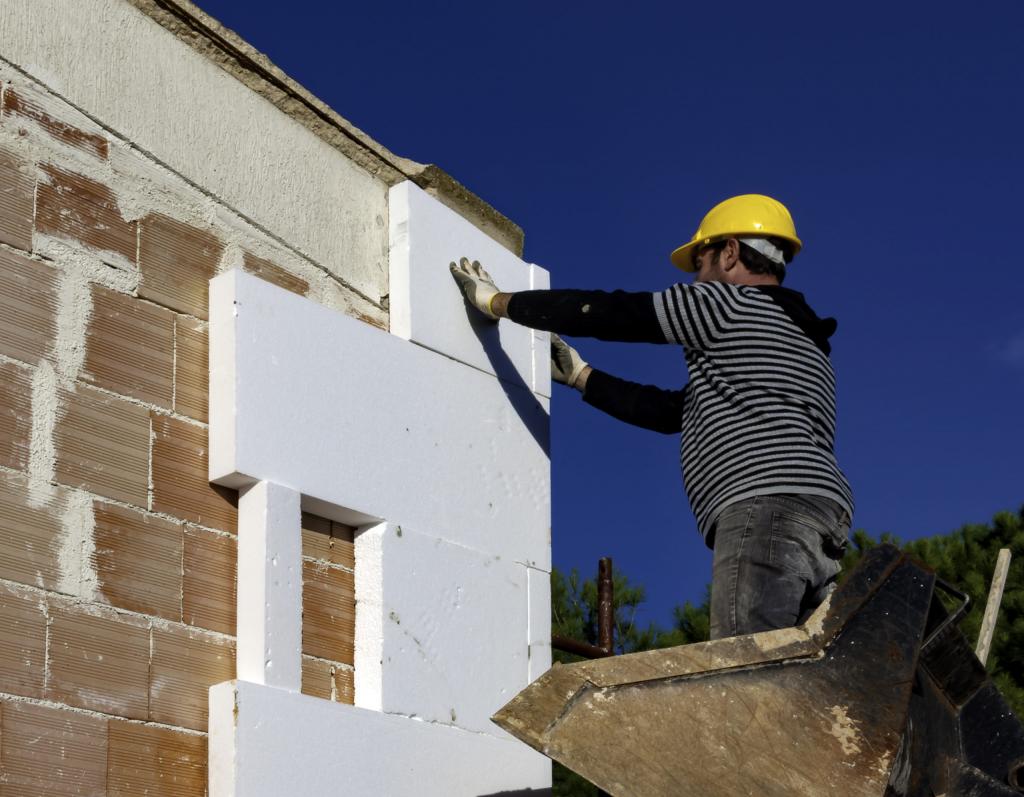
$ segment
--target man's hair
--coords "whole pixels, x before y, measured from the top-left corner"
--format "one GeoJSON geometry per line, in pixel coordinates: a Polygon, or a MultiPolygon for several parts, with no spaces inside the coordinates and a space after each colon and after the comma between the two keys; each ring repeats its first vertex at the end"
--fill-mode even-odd
{"type": "MultiPolygon", "coordinates": [[[[777,263],[741,241],[739,241],[739,259],[752,274],[766,274],[776,277],[780,285],[784,282],[786,271],[785,265],[777,263]]],[[[774,237],[768,237],[770,242],[782,250],[787,263],[792,259],[792,245],[787,241],[774,237]]],[[[715,260],[719,257],[721,252],[726,246],[728,239],[711,243],[708,248],[714,252],[715,260]]]]}

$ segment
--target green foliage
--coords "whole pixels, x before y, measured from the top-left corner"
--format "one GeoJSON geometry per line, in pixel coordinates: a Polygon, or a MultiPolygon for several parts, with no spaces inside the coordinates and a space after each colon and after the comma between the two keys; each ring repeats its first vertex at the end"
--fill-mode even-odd
{"type": "Polygon", "coordinates": [[[940,578],[968,594],[971,599],[970,609],[959,625],[972,646],[976,644],[998,553],[1001,548],[1010,548],[1012,558],[987,665],[987,670],[1019,718],[1024,716],[1024,589],[1024,507],[1018,513],[1004,512],[996,514],[990,524],[970,524],[950,533],[903,543],[893,535],[883,534],[877,542],[862,531],[856,531],[844,561],[844,572],[849,572],[868,550],[883,542],[897,545],[933,569],[940,578]]]}

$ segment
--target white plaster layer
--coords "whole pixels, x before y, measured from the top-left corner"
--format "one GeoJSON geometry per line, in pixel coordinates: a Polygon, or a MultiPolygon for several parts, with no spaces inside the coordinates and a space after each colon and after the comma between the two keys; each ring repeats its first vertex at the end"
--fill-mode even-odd
{"type": "Polygon", "coordinates": [[[28,471],[29,504],[35,507],[47,505],[56,493],[52,483],[55,477],[56,447],[54,435],[59,409],[58,379],[55,371],[49,361],[42,359],[32,375],[32,422],[30,436],[28,471]]]}
{"type": "Polygon", "coordinates": [[[550,469],[548,455],[548,400],[326,308],[235,269],[211,280],[211,480],[235,488],[266,479],[301,491],[305,499],[354,510],[345,520],[363,523],[381,518],[488,554],[550,570],[550,469]]]}
{"type": "MultiPolygon", "coordinates": [[[[528,684],[528,622],[527,567],[494,555],[485,554],[438,539],[405,526],[382,535],[382,612],[381,673],[381,709],[386,712],[409,715],[432,722],[454,725],[468,730],[508,738],[504,732],[490,721],[490,717],[528,684]]],[[[356,661],[356,672],[373,667],[373,661],[356,661]]]]}
{"type": "Polygon", "coordinates": [[[547,273],[539,267],[527,264],[447,207],[407,180],[390,189],[390,308],[391,330],[394,334],[489,373],[549,396],[551,383],[542,377],[550,371],[546,332],[538,335],[505,319],[493,324],[467,305],[449,270],[449,263],[465,257],[481,263],[502,291],[518,291],[547,286],[547,273]],[[536,377],[538,357],[544,367],[540,380],[536,377]]]}
{"type": "Polygon", "coordinates": [[[210,691],[210,797],[274,797],[297,793],[295,773],[302,772],[300,792],[304,794],[342,794],[360,797],[415,794],[421,797],[473,797],[551,788],[550,761],[519,742],[425,722],[420,722],[239,681],[220,683],[210,691]]]}
{"type": "Polygon", "coordinates": [[[527,568],[527,578],[529,609],[528,632],[528,654],[529,658],[528,679],[531,682],[550,669],[552,660],[551,637],[551,573],[533,568],[527,568]]]}
{"type": "Polygon", "coordinates": [[[99,119],[118,134],[296,248],[375,301],[387,291],[387,231],[382,222],[387,216],[386,185],[175,37],[149,17],[123,0],[4,0],[0,48],[5,58],[64,98],[99,119]],[[112,76],[116,77],[117,91],[111,91],[112,76]]]}
{"type": "Polygon", "coordinates": [[[92,496],[79,490],[68,490],[65,496],[61,514],[62,535],[59,543],[58,560],[60,575],[58,586],[60,592],[89,600],[95,600],[99,592],[99,580],[96,568],[95,549],[95,524],[92,496]]]}
{"type": "Polygon", "coordinates": [[[246,680],[297,692],[301,687],[302,570],[300,497],[298,492],[277,484],[261,481],[245,490],[239,497],[238,571],[237,584],[237,674],[246,680]]]}

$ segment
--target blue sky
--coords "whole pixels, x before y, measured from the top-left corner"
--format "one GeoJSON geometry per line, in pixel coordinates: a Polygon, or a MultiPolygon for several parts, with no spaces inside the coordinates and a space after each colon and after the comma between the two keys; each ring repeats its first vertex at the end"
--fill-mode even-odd
{"type": "MultiPolygon", "coordinates": [[[[909,539],[948,531],[1024,504],[1022,397],[1024,382],[1023,240],[1024,6],[1018,2],[934,3],[540,4],[329,3],[312,0],[198,0],[199,6],[245,38],[333,108],[400,156],[437,164],[526,229],[526,259],[550,269],[554,287],[660,290],[683,276],[668,263],[667,252],[690,237],[705,211],[726,196],[749,192],[770,193],[790,206],[805,247],[786,280],[822,314],[839,318],[833,353],[839,388],[838,456],[856,491],[855,527],[909,539]]],[[[553,540],[555,565],[591,573],[602,554],[648,589],[642,619],[669,624],[673,605],[702,597],[711,566],[682,492],[677,439],[617,424],[563,389],[553,399],[553,540]]],[[[593,365],[631,379],[679,388],[686,378],[680,351],[670,348],[581,341],[573,341],[593,365]]]]}

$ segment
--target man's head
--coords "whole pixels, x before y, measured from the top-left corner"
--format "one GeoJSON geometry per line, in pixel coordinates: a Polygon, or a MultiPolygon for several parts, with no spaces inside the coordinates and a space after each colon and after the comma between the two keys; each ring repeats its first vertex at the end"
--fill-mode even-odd
{"type": "Polygon", "coordinates": [[[691,258],[696,282],[708,282],[715,281],[736,284],[783,284],[786,272],[786,264],[790,259],[788,242],[778,238],[759,239],[747,238],[727,238],[696,248],[691,258]]]}
{"type": "Polygon", "coordinates": [[[749,194],[730,198],[718,204],[707,213],[690,241],[672,252],[671,261],[680,269],[690,272],[699,271],[698,281],[736,281],[742,274],[745,284],[772,282],[781,283],[785,275],[785,267],[800,250],[802,246],[788,209],[775,199],[763,195],[749,194]],[[695,256],[701,254],[699,270],[695,256]]]}

